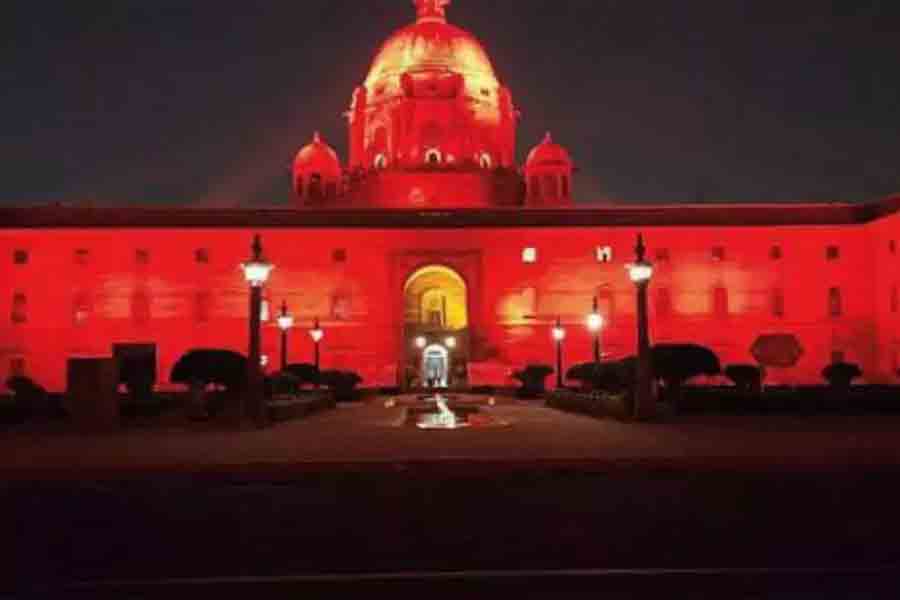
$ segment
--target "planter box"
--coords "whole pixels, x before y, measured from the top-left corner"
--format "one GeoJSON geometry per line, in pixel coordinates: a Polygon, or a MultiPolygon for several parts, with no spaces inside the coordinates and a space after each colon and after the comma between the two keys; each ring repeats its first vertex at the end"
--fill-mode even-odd
{"type": "Polygon", "coordinates": [[[119,374],[118,361],[113,358],[95,358],[83,359],[69,359],[67,366],[67,382],[66,407],[76,427],[86,430],[108,430],[119,427],[119,399],[118,386],[119,374]]]}

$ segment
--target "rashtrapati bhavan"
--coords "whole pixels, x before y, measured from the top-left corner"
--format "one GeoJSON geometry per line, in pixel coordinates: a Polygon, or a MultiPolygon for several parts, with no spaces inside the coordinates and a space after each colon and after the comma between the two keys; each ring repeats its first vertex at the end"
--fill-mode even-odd
{"type": "Polygon", "coordinates": [[[726,364],[753,362],[753,346],[763,336],[794,336],[803,351],[793,366],[769,370],[768,381],[783,383],[819,382],[822,368],[836,358],[859,363],[868,382],[895,382],[900,359],[899,197],[859,204],[576,204],[575,160],[558,137],[528,140],[529,152],[518,154],[515,92],[504,86],[482,44],[470,33],[448,22],[449,0],[415,0],[416,20],[387,38],[360,86],[351,92],[347,119],[349,156],[340,157],[318,133],[297,152],[293,167],[294,207],[274,209],[128,208],[45,206],[0,209],[0,378],[23,373],[53,391],[65,388],[68,358],[109,355],[114,344],[155,344],[162,380],[182,353],[194,348],[247,349],[248,287],[237,265],[247,260],[252,239],[258,233],[274,269],[264,291],[262,351],[274,368],[281,348],[276,316],[285,301],[298,323],[288,348],[291,362],[311,362],[314,341],[306,333],[318,318],[325,335],[321,345],[322,368],[357,370],[369,386],[408,386],[419,380],[426,365],[458,384],[506,384],[511,370],[532,363],[553,364],[555,348],[551,332],[558,318],[566,328],[566,363],[591,361],[594,336],[584,324],[595,303],[606,324],[600,334],[603,355],[616,359],[634,354],[636,343],[635,287],[627,273],[638,234],[643,234],[654,270],[649,290],[649,329],[653,342],[695,342],[712,348],[726,364]]]}

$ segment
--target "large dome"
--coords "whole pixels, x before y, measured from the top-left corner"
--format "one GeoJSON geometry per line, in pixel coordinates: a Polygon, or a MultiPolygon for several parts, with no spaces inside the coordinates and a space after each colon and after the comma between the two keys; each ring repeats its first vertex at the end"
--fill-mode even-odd
{"type": "Polygon", "coordinates": [[[495,87],[499,86],[491,61],[480,42],[469,32],[447,23],[442,8],[447,2],[440,0],[415,0],[420,13],[417,22],[396,32],[383,44],[374,61],[365,82],[370,93],[375,92],[380,84],[408,73],[427,71],[448,71],[462,75],[486,87],[495,87]]]}

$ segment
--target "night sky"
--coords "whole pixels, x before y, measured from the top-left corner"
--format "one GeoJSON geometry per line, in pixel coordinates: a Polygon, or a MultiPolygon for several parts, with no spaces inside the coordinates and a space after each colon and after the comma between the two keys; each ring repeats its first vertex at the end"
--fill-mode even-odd
{"type": "MultiPolygon", "coordinates": [[[[523,114],[518,147],[520,161],[547,129],[571,150],[580,169],[575,189],[581,202],[611,198],[626,202],[871,200],[900,190],[900,33],[898,0],[811,1],[801,0],[453,0],[449,20],[480,37],[523,114]]],[[[143,0],[48,2],[14,0],[0,9],[4,30],[0,43],[0,203],[68,202],[267,205],[290,202],[289,166],[297,149],[319,128],[346,161],[346,126],[341,116],[381,42],[393,31],[415,19],[411,0],[311,0],[239,2],[143,0]]]]}

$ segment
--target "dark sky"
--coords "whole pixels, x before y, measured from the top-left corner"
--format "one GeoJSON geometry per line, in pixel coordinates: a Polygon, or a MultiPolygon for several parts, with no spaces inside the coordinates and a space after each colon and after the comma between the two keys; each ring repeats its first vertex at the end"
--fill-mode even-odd
{"type": "MultiPolygon", "coordinates": [[[[523,113],[518,149],[520,160],[547,129],[571,150],[580,168],[576,189],[582,202],[610,197],[630,202],[717,200],[752,201],[865,200],[900,191],[900,13],[897,0],[808,1],[795,0],[454,0],[449,19],[480,37],[523,113]]],[[[278,203],[290,200],[288,167],[296,150],[318,129],[346,158],[346,131],[341,116],[382,40],[414,18],[411,0],[312,0],[236,2],[185,0],[13,1],[1,8],[0,69],[0,203],[93,200],[106,203],[278,203]]]]}

